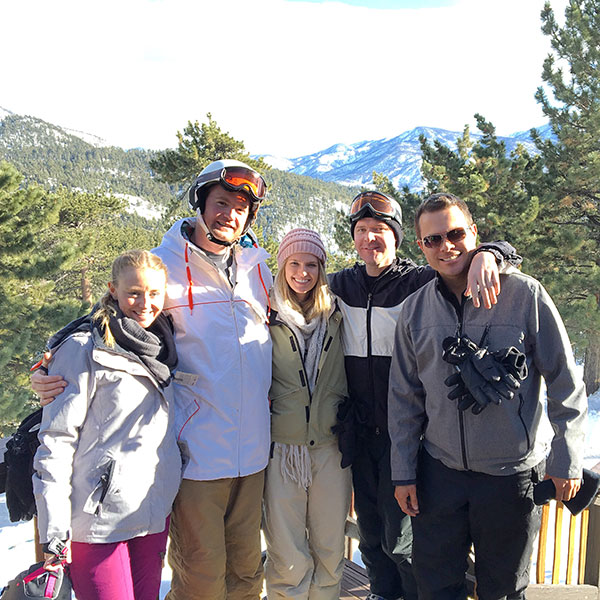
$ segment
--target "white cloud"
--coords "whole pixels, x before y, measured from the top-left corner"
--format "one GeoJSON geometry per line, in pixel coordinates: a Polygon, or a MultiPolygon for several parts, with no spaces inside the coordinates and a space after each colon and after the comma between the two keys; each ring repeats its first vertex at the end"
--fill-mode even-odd
{"type": "MultiPolygon", "coordinates": [[[[64,126],[92,133],[119,145],[159,148],[176,145],[175,132],[191,120],[202,120],[209,110],[224,130],[245,141],[248,150],[292,157],[314,151],[336,143],[394,136],[419,124],[460,130],[478,111],[495,123],[500,133],[509,133],[540,124],[544,118],[532,95],[540,82],[541,65],[550,45],[541,32],[539,15],[544,0],[458,0],[453,6],[427,9],[379,10],[334,3],[318,4],[277,0],[221,0],[217,3],[192,0],[107,0],[99,3],[76,0],[23,0],[3,4],[2,19],[7,24],[0,39],[4,83],[0,106],[20,114],[30,114],[64,126]]],[[[562,15],[565,0],[552,1],[558,15],[562,15]]]]}

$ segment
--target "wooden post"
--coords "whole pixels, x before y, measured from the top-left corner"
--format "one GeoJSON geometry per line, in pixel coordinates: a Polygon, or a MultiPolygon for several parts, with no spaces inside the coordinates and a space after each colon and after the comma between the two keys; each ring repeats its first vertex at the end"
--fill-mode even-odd
{"type": "MultiPolygon", "coordinates": [[[[589,519],[586,550],[586,559],[584,577],[584,583],[594,585],[599,588],[598,597],[600,600],[600,496],[597,496],[589,508],[589,519]]],[[[590,470],[600,473],[600,463],[598,463],[590,470]]]]}
{"type": "Polygon", "coordinates": [[[554,544],[554,551],[551,581],[552,584],[559,584],[561,551],[561,537],[563,514],[563,503],[557,500],[556,505],[555,521],[554,544]]]}
{"type": "Polygon", "coordinates": [[[545,583],[545,573],[546,551],[548,531],[549,511],[550,511],[549,504],[545,504],[542,508],[541,524],[539,534],[538,549],[536,569],[536,583],[541,584],[545,583]]]}
{"type": "Polygon", "coordinates": [[[44,556],[42,546],[40,542],[38,529],[37,524],[37,516],[34,516],[33,520],[34,532],[35,561],[35,562],[39,562],[44,560],[44,556]]]}
{"type": "Polygon", "coordinates": [[[569,523],[568,544],[567,564],[566,575],[566,584],[571,585],[573,582],[573,571],[575,552],[575,544],[576,522],[576,518],[572,515],[570,515],[569,523]]]}
{"type": "Polygon", "coordinates": [[[584,579],[584,583],[599,586],[600,582],[600,499],[596,498],[594,502],[590,507],[589,512],[589,520],[587,540],[586,561],[584,579]]]}
{"type": "Polygon", "coordinates": [[[589,509],[585,509],[581,514],[580,529],[579,552],[578,573],[577,584],[585,584],[585,567],[587,563],[587,548],[588,538],[589,516],[589,509]]]}

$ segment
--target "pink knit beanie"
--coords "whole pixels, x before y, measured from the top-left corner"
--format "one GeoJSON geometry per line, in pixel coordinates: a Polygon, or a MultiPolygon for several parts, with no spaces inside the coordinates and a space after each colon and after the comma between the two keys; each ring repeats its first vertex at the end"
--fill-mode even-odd
{"type": "Polygon", "coordinates": [[[293,254],[298,253],[308,253],[314,255],[325,267],[326,259],[326,252],[321,238],[318,233],[312,230],[304,228],[296,228],[287,233],[281,241],[277,255],[277,260],[278,268],[282,269],[286,259],[293,254]]]}

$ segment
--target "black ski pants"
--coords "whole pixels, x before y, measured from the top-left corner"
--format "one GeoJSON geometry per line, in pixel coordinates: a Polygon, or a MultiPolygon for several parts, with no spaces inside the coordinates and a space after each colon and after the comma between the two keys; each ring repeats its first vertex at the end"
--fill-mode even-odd
{"type": "Polygon", "coordinates": [[[480,600],[523,600],[529,580],[529,568],[534,540],[540,525],[541,509],[533,504],[533,486],[543,475],[545,463],[519,473],[505,476],[494,476],[475,472],[450,469],[422,449],[419,462],[417,491],[420,513],[413,521],[414,544],[413,549],[413,564],[420,600],[466,600],[465,576],[469,548],[474,544],[477,591],[480,600]]]}
{"type": "Polygon", "coordinates": [[[361,450],[352,465],[355,506],[359,536],[359,548],[368,573],[371,592],[389,600],[394,600],[402,597],[408,600],[417,600],[417,591],[411,563],[412,537],[410,518],[402,512],[394,496],[394,487],[391,481],[390,452],[390,441],[387,432],[378,433],[374,431],[362,440],[361,450]]]}

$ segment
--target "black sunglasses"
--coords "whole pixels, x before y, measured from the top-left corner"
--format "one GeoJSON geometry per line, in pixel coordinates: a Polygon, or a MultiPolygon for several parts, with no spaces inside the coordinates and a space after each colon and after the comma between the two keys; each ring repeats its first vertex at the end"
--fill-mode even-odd
{"type": "Polygon", "coordinates": [[[464,240],[468,232],[468,230],[464,228],[457,228],[442,234],[434,234],[423,237],[421,240],[426,248],[436,248],[440,246],[445,239],[452,243],[456,243],[464,240]]]}

